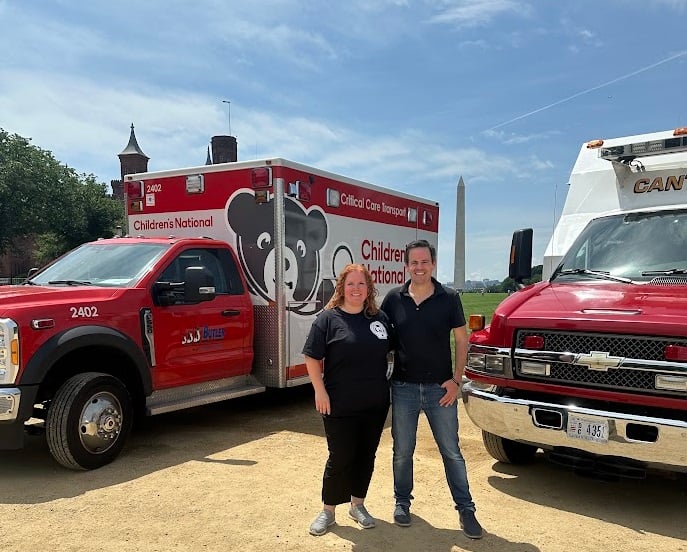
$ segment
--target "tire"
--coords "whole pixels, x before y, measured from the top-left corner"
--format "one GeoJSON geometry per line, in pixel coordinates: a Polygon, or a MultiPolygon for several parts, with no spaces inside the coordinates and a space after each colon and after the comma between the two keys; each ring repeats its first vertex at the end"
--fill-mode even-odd
{"type": "Polygon", "coordinates": [[[119,454],[124,446],[132,427],[133,414],[132,401],[125,387],[118,379],[103,373],[88,372],[75,375],[64,383],[58,390],[51,402],[46,417],[46,437],[49,449],[55,460],[65,467],[77,470],[87,470],[96,469],[112,462],[119,454]]]}
{"type": "Polygon", "coordinates": [[[536,446],[520,443],[483,431],[482,436],[484,445],[488,453],[495,459],[501,462],[511,464],[525,464],[532,461],[538,449],[536,446]]]}

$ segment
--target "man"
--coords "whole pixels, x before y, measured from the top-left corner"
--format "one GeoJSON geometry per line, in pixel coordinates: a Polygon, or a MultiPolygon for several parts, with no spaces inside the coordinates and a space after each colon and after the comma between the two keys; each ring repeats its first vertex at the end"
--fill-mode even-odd
{"type": "Polygon", "coordinates": [[[405,527],[411,524],[410,509],[413,485],[413,457],[420,411],[424,411],[441,454],[449,487],[464,535],[473,539],[481,539],[483,531],[475,516],[475,506],[469,490],[465,463],[459,447],[458,434],[457,402],[467,355],[468,340],[462,304],[457,293],[441,285],[432,275],[436,265],[436,252],[434,247],[424,239],[407,244],[405,251],[405,264],[411,278],[406,284],[390,291],[381,306],[395,330],[397,345],[391,383],[394,493],[396,504],[394,512],[394,524],[405,527]],[[452,330],[455,340],[455,372],[451,358],[450,336],[452,330]]]}

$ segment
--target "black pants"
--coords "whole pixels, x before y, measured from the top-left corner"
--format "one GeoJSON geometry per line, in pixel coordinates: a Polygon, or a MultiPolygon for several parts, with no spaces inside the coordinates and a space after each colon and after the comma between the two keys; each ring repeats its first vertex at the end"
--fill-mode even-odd
{"type": "Polygon", "coordinates": [[[336,505],[349,502],[351,496],[366,497],[373,471],[376,453],[388,412],[387,408],[366,411],[357,415],[337,417],[325,416],[323,418],[329,453],[323,476],[322,500],[325,505],[336,505]]]}

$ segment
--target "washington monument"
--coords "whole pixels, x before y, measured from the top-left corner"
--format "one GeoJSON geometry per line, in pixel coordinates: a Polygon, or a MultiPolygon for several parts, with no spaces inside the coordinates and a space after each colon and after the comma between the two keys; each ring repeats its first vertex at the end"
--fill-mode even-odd
{"type": "Polygon", "coordinates": [[[455,239],[454,264],[454,277],[453,281],[455,289],[463,289],[465,285],[465,187],[462,176],[458,180],[457,189],[456,218],[455,239]]]}

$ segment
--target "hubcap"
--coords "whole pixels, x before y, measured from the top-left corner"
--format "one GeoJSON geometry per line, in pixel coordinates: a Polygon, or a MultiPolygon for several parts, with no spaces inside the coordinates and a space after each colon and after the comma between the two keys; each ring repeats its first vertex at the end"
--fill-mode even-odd
{"type": "Polygon", "coordinates": [[[98,454],[105,452],[115,443],[120,433],[122,425],[122,411],[121,404],[115,396],[108,392],[101,392],[92,396],[85,405],[81,413],[79,425],[79,434],[82,445],[91,453],[98,454]]]}

